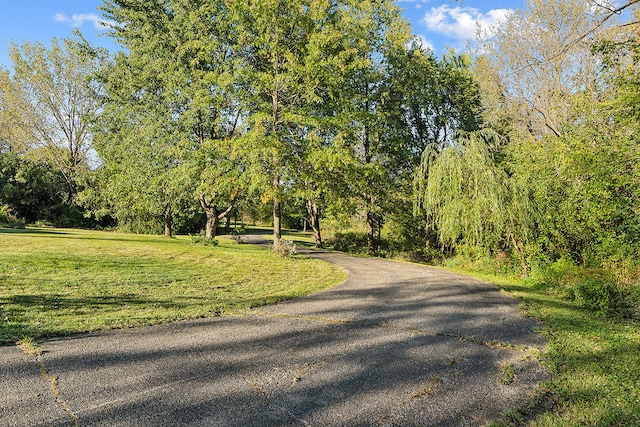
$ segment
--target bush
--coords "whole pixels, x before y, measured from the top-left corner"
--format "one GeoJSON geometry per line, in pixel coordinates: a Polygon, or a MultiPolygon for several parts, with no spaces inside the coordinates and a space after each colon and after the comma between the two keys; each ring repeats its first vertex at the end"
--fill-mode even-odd
{"type": "Polygon", "coordinates": [[[616,317],[629,318],[633,316],[632,305],[632,295],[612,279],[599,277],[587,277],[581,281],[578,285],[571,289],[569,293],[569,298],[574,300],[583,307],[601,314],[611,317],[616,317]]]}
{"type": "Polygon", "coordinates": [[[337,251],[352,253],[366,253],[367,245],[367,237],[366,233],[354,232],[348,232],[344,233],[336,232],[334,238],[326,240],[327,245],[337,251]]]}
{"type": "Polygon", "coordinates": [[[241,235],[246,233],[246,227],[242,226],[238,227],[236,227],[231,230],[231,234],[230,235],[233,240],[237,243],[242,243],[241,235]]]}
{"type": "Polygon", "coordinates": [[[445,257],[442,251],[438,249],[434,248],[421,248],[413,250],[405,251],[400,251],[395,254],[395,258],[412,262],[429,264],[434,265],[439,265],[443,263],[445,257]]]}
{"type": "Polygon", "coordinates": [[[25,228],[25,221],[18,218],[13,214],[11,209],[8,205],[0,206],[0,227],[15,228],[25,228]]]}
{"type": "Polygon", "coordinates": [[[191,238],[192,244],[196,245],[211,246],[218,246],[219,242],[215,238],[211,239],[207,239],[204,232],[195,235],[191,234],[189,235],[191,238]]]}
{"type": "Polygon", "coordinates": [[[530,280],[534,286],[546,288],[548,292],[558,295],[600,315],[622,318],[637,318],[640,313],[640,302],[637,295],[633,293],[633,287],[625,285],[611,270],[602,268],[581,268],[569,260],[562,258],[545,267],[537,266],[530,280]]]}
{"type": "Polygon", "coordinates": [[[279,256],[283,257],[295,255],[297,254],[297,250],[296,246],[292,241],[281,239],[278,244],[274,244],[273,249],[274,253],[279,256]]]}

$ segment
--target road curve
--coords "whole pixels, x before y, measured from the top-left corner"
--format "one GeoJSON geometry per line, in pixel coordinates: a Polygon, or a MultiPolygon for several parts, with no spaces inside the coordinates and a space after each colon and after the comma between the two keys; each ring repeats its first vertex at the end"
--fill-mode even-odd
{"type": "Polygon", "coordinates": [[[307,251],[308,255],[334,263],[348,271],[348,280],[335,287],[294,301],[263,307],[241,316],[223,317],[50,340],[44,343],[45,353],[35,359],[13,346],[0,347],[0,425],[5,426],[323,426],[481,426],[499,417],[503,411],[526,403],[539,382],[549,376],[534,357],[545,341],[535,333],[536,321],[519,316],[517,302],[499,292],[495,287],[468,277],[418,265],[319,251],[307,251]]]}

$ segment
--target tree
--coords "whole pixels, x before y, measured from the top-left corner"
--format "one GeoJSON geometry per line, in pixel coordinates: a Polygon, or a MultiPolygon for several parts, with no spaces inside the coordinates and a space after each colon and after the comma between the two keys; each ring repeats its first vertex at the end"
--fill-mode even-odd
{"type": "Polygon", "coordinates": [[[563,125],[569,120],[571,113],[571,97],[577,93],[589,93],[592,103],[597,102],[602,93],[598,83],[599,60],[590,53],[593,42],[609,32],[614,21],[604,19],[611,16],[607,8],[595,6],[589,2],[574,0],[555,0],[551,1],[529,0],[526,8],[513,13],[507,21],[496,27],[486,39],[483,48],[499,74],[516,127],[537,139],[547,135],[558,137],[563,136],[563,125]]]}
{"type": "Polygon", "coordinates": [[[70,197],[68,186],[62,173],[47,163],[25,156],[18,152],[1,150],[0,155],[0,206],[8,206],[13,214],[18,218],[30,224],[40,221],[58,226],[72,226],[87,225],[87,221],[83,219],[82,213],[78,207],[67,203],[70,197]]]}
{"type": "MultiPolygon", "coordinates": [[[[154,206],[162,206],[167,222],[184,201],[176,195],[193,195],[207,215],[206,236],[213,239],[218,221],[230,212],[241,190],[240,170],[230,141],[238,135],[243,99],[237,95],[242,82],[235,73],[239,62],[235,51],[234,32],[230,25],[227,3],[223,1],[198,3],[186,0],[175,0],[160,3],[115,1],[106,1],[103,9],[109,18],[120,25],[113,27],[111,35],[128,50],[128,54],[119,54],[112,69],[104,73],[105,91],[108,98],[103,116],[115,123],[123,120],[132,124],[126,131],[134,133],[120,136],[131,140],[130,148],[113,140],[108,147],[100,146],[105,163],[115,162],[114,168],[122,168],[122,154],[138,153],[142,160],[130,165],[132,171],[139,171],[143,165],[161,165],[160,169],[147,176],[165,176],[164,180],[145,183],[160,186],[154,206]],[[146,150],[136,150],[142,128],[149,141],[146,150]],[[229,205],[223,209],[218,208],[224,198],[229,205]],[[165,159],[149,163],[149,158],[165,159]]],[[[143,184],[139,189],[146,195],[149,188],[143,184]]]]}
{"type": "Polygon", "coordinates": [[[79,171],[87,166],[88,158],[91,147],[91,138],[88,119],[97,111],[98,105],[89,86],[89,77],[96,69],[98,64],[96,59],[85,56],[78,48],[79,43],[66,38],[61,43],[53,38],[50,49],[39,43],[26,42],[21,45],[11,44],[9,48],[14,71],[10,78],[5,71],[0,79],[0,92],[2,96],[3,125],[9,128],[10,136],[3,137],[16,149],[29,151],[42,155],[44,160],[53,165],[63,174],[73,196],[78,190],[77,184],[79,171]]]}
{"type": "Polygon", "coordinates": [[[436,231],[443,246],[459,253],[478,257],[491,255],[510,246],[520,261],[523,275],[527,275],[527,265],[525,257],[525,246],[533,236],[536,222],[539,218],[530,189],[521,176],[509,174],[506,166],[496,154],[502,154],[496,148],[501,148],[502,144],[496,140],[504,137],[489,128],[471,132],[460,132],[456,139],[456,144],[445,147],[439,155],[431,157],[420,203],[429,218],[428,228],[436,231]]]}
{"type": "Polygon", "coordinates": [[[403,141],[391,132],[391,122],[398,113],[392,109],[392,99],[395,94],[390,91],[392,76],[392,66],[388,60],[392,52],[405,50],[409,37],[408,25],[400,16],[399,9],[390,2],[360,2],[345,10],[342,19],[343,30],[347,35],[348,47],[342,60],[339,86],[328,93],[323,105],[335,128],[334,139],[338,148],[335,152],[341,156],[347,151],[351,159],[344,163],[349,182],[345,192],[351,201],[346,205],[363,209],[367,231],[368,252],[375,253],[377,239],[384,220],[384,210],[391,204],[387,198],[397,192],[397,179],[398,166],[403,150],[403,141]]]}
{"type": "Polygon", "coordinates": [[[270,0],[266,1],[234,1],[234,15],[245,61],[249,64],[248,79],[252,84],[248,89],[251,96],[251,106],[247,117],[248,131],[243,138],[246,149],[245,153],[252,159],[252,175],[264,179],[263,201],[273,201],[274,245],[278,245],[281,238],[281,214],[283,198],[282,182],[292,182],[295,178],[295,159],[301,157],[306,141],[307,127],[314,126],[308,114],[310,106],[320,102],[317,91],[322,85],[315,73],[321,66],[326,56],[323,51],[314,49],[318,43],[322,43],[321,34],[326,22],[332,20],[334,2],[316,2],[304,0],[294,0],[282,1],[270,0]]]}
{"type": "Polygon", "coordinates": [[[197,190],[201,206],[207,217],[205,232],[205,237],[212,240],[215,236],[219,221],[227,217],[240,199],[248,186],[243,175],[242,159],[234,153],[233,145],[224,140],[220,141],[209,140],[202,143],[199,151],[201,163],[195,162],[195,173],[201,180],[197,190]]]}
{"type": "MultiPolygon", "coordinates": [[[[608,61],[602,54],[611,46],[630,38],[625,32],[627,25],[616,27],[610,10],[606,5],[568,0],[550,2],[530,1],[527,9],[516,12],[495,30],[494,37],[485,47],[486,58],[479,58],[475,67],[482,88],[485,125],[502,134],[499,147],[488,147],[492,161],[480,163],[502,175],[503,198],[487,186],[483,187],[488,200],[494,200],[496,211],[507,214],[494,217],[488,207],[486,218],[493,230],[503,229],[502,233],[488,232],[489,236],[503,236],[492,243],[485,240],[479,245],[489,251],[507,248],[509,244],[525,268],[534,258],[541,260],[570,259],[581,265],[600,265],[608,259],[626,259],[637,247],[637,214],[632,206],[637,206],[638,192],[637,170],[633,166],[634,144],[629,136],[632,132],[621,110],[614,107],[621,98],[622,82],[608,79],[601,66],[608,61]],[[602,45],[601,39],[612,41],[602,45]]],[[[475,200],[461,201],[465,196],[456,195],[450,203],[458,202],[466,209],[483,205],[475,200]]],[[[454,244],[462,243],[463,238],[459,234],[454,244]]]]}

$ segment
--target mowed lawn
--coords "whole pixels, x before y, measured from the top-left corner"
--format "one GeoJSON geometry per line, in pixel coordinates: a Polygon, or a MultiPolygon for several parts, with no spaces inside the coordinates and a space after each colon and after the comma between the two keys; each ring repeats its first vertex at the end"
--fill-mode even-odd
{"type": "Polygon", "coordinates": [[[301,296],[338,284],[346,278],[346,273],[333,265],[299,256],[282,258],[263,248],[240,244],[221,238],[219,247],[192,243],[190,236],[180,236],[176,238],[66,229],[36,229],[16,230],[0,229],[0,343],[15,342],[26,337],[35,339],[58,335],[147,325],[240,312],[258,306],[301,296]]]}

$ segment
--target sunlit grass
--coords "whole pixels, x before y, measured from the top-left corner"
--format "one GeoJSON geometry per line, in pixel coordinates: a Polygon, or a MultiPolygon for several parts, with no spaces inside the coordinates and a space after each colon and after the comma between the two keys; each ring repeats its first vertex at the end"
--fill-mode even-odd
{"type": "Polygon", "coordinates": [[[640,324],[635,320],[610,318],[581,307],[577,302],[566,299],[544,286],[508,277],[483,274],[467,266],[466,270],[457,269],[496,284],[506,292],[519,300],[525,313],[541,321],[541,332],[547,339],[547,348],[543,353],[541,363],[553,373],[552,379],[542,384],[538,404],[508,414],[500,425],[511,426],[526,425],[540,427],[573,426],[640,426],[640,324]]]}
{"type": "Polygon", "coordinates": [[[0,230],[0,343],[14,342],[26,336],[36,338],[82,332],[156,324],[186,319],[205,317],[246,310],[253,307],[297,297],[340,283],[347,275],[335,266],[302,257],[280,258],[272,255],[271,251],[249,245],[239,245],[221,237],[219,246],[194,245],[188,236],[169,239],[163,237],[61,229],[28,229],[24,230],[0,230]]]}

